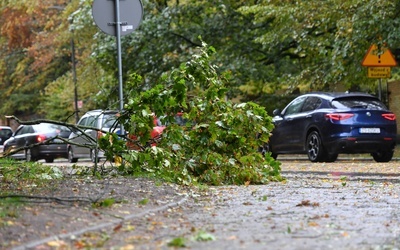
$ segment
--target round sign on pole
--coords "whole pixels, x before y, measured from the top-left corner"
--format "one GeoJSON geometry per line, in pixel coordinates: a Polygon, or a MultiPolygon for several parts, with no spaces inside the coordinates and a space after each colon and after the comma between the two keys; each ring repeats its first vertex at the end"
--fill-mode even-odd
{"type": "Polygon", "coordinates": [[[142,19],[143,13],[143,8],[142,4],[140,0],[94,0],[92,7],[92,14],[95,22],[98,27],[105,33],[116,37],[116,18],[115,1],[119,1],[120,7],[119,13],[120,15],[120,36],[126,35],[131,33],[139,26],[142,19]]]}

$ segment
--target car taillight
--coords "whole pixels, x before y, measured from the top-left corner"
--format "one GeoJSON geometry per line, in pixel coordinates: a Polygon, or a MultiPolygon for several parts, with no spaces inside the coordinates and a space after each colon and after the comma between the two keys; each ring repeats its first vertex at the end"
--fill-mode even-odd
{"type": "Polygon", "coordinates": [[[388,120],[392,121],[396,120],[396,118],[395,114],[389,113],[385,113],[387,114],[382,114],[382,117],[388,120]]]}
{"type": "Polygon", "coordinates": [[[325,117],[329,119],[335,120],[336,121],[345,120],[350,118],[354,116],[354,114],[348,113],[331,113],[329,114],[325,114],[325,117]]]}
{"type": "Polygon", "coordinates": [[[36,139],[38,143],[44,142],[46,140],[46,136],[44,135],[38,135],[36,139]]]}
{"type": "Polygon", "coordinates": [[[97,131],[97,137],[98,139],[104,136],[104,135],[101,131],[97,131]]]}

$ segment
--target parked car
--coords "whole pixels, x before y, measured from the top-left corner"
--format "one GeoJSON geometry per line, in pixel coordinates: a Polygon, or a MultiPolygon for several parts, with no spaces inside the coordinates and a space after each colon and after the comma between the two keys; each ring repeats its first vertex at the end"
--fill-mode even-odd
{"type": "Polygon", "coordinates": [[[11,128],[12,127],[6,126],[0,126],[0,150],[2,153],[3,149],[3,145],[5,141],[11,137],[13,132],[11,128]]]}
{"type": "Polygon", "coordinates": [[[299,96],[289,103],[282,111],[275,109],[273,120],[275,127],[272,132],[268,148],[274,158],[281,154],[307,154],[310,162],[334,162],[340,153],[350,154],[357,153],[370,153],[376,162],[387,162],[392,159],[396,143],[397,130],[395,114],[388,110],[386,106],[377,98],[371,95],[363,93],[349,93],[312,93],[299,96]]]}
{"type": "Polygon", "coordinates": [[[4,142],[3,152],[16,152],[9,156],[16,159],[23,159],[27,161],[36,161],[40,159],[45,159],[45,161],[50,163],[54,161],[55,158],[67,158],[67,145],[61,138],[67,139],[72,131],[69,128],[64,126],[48,123],[39,123],[41,124],[29,125],[20,125],[10,138],[4,142]]]}
{"type": "MultiPolygon", "coordinates": [[[[144,146],[156,146],[157,142],[161,139],[161,136],[163,132],[166,127],[165,125],[161,123],[160,119],[159,119],[155,116],[153,116],[153,122],[154,126],[150,134],[151,141],[146,145],[144,146]]],[[[128,135],[129,140],[128,140],[126,144],[128,149],[131,150],[141,150],[144,149],[140,147],[134,142],[138,139],[136,135],[128,135]]]]}
{"type": "Polygon", "coordinates": [[[90,158],[94,162],[100,159],[105,157],[104,152],[97,149],[98,139],[103,136],[108,132],[120,133],[120,128],[117,119],[118,111],[114,110],[99,110],[87,111],[78,121],[77,126],[82,126],[82,131],[76,130],[72,131],[69,137],[70,142],[67,147],[68,157],[69,162],[73,163],[77,162],[79,158],[90,158]]]}
{"type": "MultiPolygon", "coordinates": [[[[97,147],[98,139],[105,135],[105,133],[110,132],[118,134],[120,133],[120,126],[117,121],[118,111],[114,110],[99,110],[87,111],[79,120],[77,124],[78,127],[82,127],[82,131],[73,130],[69,137],[70,142],[67,147],[68,155],[68,159],[70,163],[76,163],[81,158],[90,158],[94,162],[106,157],[105,156],[104,152],[97,147]]],[[[166,125],[161,123],[160,119],[154,116],[154,125],[153,129],[150,133],[151,140],[149,145],[154,146],[161,137],[166,125]]],[[[136,135],[127,135],[128,139],[127,142],[127,148],[131,150],[143,150],[134,142],[138,139],[136,135]]],[[[178,114],[175,119],[177,123],[182,120],[181,114],[178,114]]]]}

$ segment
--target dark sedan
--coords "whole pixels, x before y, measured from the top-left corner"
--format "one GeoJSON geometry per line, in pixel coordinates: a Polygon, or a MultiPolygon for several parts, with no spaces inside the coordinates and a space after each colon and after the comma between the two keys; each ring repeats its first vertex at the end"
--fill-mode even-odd
{"type": "Polygon", "coordinates": [[[3,148],[3,144],[6,140],[10,138],[13,132],[12,131],[11,127],[7,126],[0,126],[0,150],[4,149],[3,148]]]}
{"type": "Polygon", "coordinates": [[[370,153],[376,162],[387,162],[392,159],[396,142],[397,131],[396,116],[377,98],[371,95],[362,93],[345,93],[313,93],[302,95],[296,98],[285,107],[283,111],[275,110],[273,120],[275,127],[271,136],[268,149],[274,158],[281,154],[307,154],[310,161],[315,162],[334,162],[340,153],[350,154],[357,153],[370,153]]]}
{"type": "Polygon", "coordinates": [[[17,159],[24,159],[27,161],[36,161],[40,159],[45,159],[45,161],[50,163],[54,161],[55,158],[68,158],[67,149],[67,145],[62,139],[68,139],[71,132],[70,129],[64,126],[48,123],[39,123],[41,124],[29,125],[20,125],[18,128],[9,139],[4,142],[4,152],[11,153],[10,157],[17,159]]]}

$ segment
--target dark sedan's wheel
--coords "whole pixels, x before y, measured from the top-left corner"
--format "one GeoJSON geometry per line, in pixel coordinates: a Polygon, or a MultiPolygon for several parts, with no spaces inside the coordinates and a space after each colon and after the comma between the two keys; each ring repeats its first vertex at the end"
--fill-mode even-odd
{"type": "Polygon", "coordinates": [[[45,161],[47,163],[53,163],[54,162],[54,158],[46,158],[45,161]]]}
{"type": "Polygon", "coordinates": [[[75,158],[73,153],[72,148],[68,148],[68,159],[69,163],[76,163],[78,160],[78,158],[75,158]]]}
{"type": "Polygon", "coordinates": [[[394,151],[392,150],[384,152],[382,152],[382,151],[374,153],[371,154],[373,158],[376,162],[387,162],[391,161],[392,157],[393,157],[394,151]]]}
{"type": "Polygon", "coordinates": [[[307,153],[308,157],[311,162],[318,162],[325,161],[325,155],[320,136],[319,136],[318,132],[314,131],[308,135],[306,145],[307,153]]]}
{"type": "Polygon", "coordinates": [[[30,150],[29,148],[25,150],[25,158],[27,162],[31,162],[36,161],[36,159],[32,154],[31,148],[30,150]]]}

